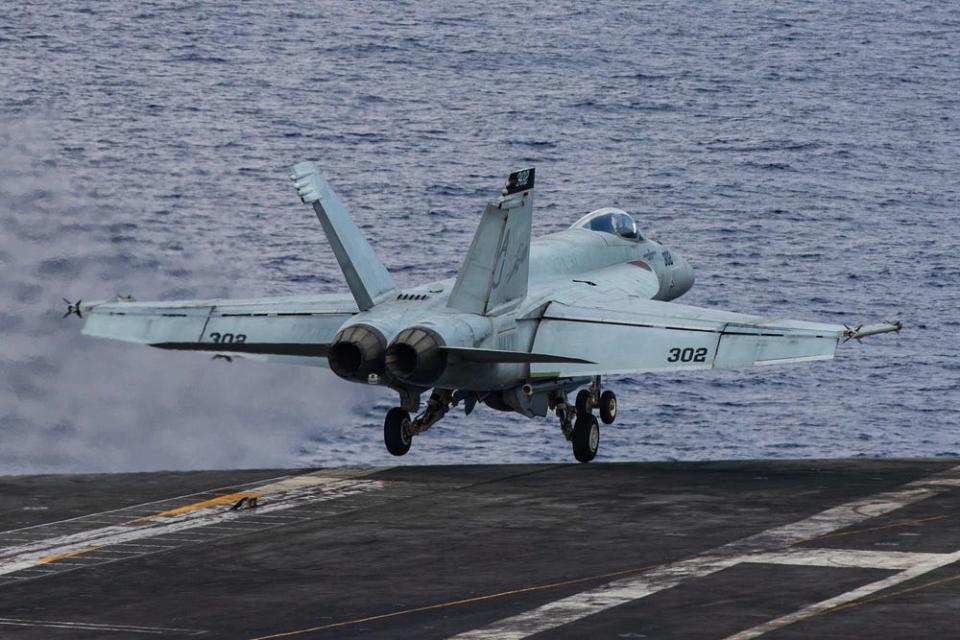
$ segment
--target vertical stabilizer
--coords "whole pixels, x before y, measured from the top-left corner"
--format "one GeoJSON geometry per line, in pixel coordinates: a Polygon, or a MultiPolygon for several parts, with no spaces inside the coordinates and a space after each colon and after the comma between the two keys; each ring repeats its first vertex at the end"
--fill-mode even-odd
{"type": "Polygon", "coordinates": [[[350,217],[348,210],[320,173],[314,162],[302,162],[292,166],[290,176],[296,187],[302,202],[312,204],[360,311],[365,311],[379,303],[394,297],[398,290],[388,272],[350,217]]]}
{"type": "Polygon", "coordinates": [[[535,172],[533,168],[511,173],[500,199],[487,205],[448,301],[448,307],[464,312],[485,315],[497,315],[513,308],[526,297],[528,284],[533,195],[535,172]]]}

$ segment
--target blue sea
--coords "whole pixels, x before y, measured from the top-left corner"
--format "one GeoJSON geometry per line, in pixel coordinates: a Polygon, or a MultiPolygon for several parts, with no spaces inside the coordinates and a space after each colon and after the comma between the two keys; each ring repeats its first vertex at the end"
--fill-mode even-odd
{"type": "Polygon", "coordinates": [[[527,420],[481,407],[468,418],[457,412],[416,441],[409,455],[396,460],[382,449],[382,416],[397,401],[389,391],[344,383],[324,369],[223,361],[83,337],[77,317],[63,318],[63,298],[93,300],[128,293],[141,300],[345,291],[334,257],[310,209],[298,203],[285,168],[303,159],[317,160],[401,286],[455,275],[485,205],[513,168],[537,167],[536,235],[563,229],[590,209],[619,205],[696,267],[697,285],[681,302],[730,310],[841,323],[901,319],[905,331],[842,346],[835,360],[787,368],[610,378],[620,398],[620,420],[603,431],[599,461],[960,455],[960,5],[950,2],[559,2],[555,3],[339,2],[63,2],[5,3],[0,24],[0,474],[231,467],[572,461],[555,419],[527,420]]]}

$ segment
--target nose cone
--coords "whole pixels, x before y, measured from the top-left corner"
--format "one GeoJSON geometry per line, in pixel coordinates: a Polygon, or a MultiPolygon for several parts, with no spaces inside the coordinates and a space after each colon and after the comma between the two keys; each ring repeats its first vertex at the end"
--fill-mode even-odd
{"type": "Polygon", "coordinates": [[[694,285],[694,272],[686,259],[679,255],[671,252],[672,258],[672,263],[658,269],[657,273],[660,287],[654,299],[658,300],[667,301],[677,298],[685,293],[694,285]]]}
{"type": "Polygon", "coordinates": [[[690,290],[694,284],[695,278],[693,269],[685,258],[680,258],[675,280],[676,295],[678,296],[683,294],[690,290]]]}

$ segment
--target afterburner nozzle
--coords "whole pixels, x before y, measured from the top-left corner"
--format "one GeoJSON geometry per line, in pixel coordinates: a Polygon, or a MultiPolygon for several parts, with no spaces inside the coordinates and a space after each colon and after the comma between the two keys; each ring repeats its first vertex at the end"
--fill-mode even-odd
{"type": "Polygon", "coordinates": [[[425,327],[416,326],[401,331],[386,350],[385,357],[385,369],[389,375],[405,382],[423,385],[430,385],[439,378],[446,368],[448,355],[441,349],[445,344],[443,338],[435,331],[425,327]]]}
{"type": "Polygon", "coordinates": [[[356,381],[367,381],[369,374],[382,374],[384,370],[384,356],[386,345],[386,339],[380,331],[370,325],[356,324],[343,329],[336,335],[328,353],[328,360],[331,370],[341,378],[356,381]]]}

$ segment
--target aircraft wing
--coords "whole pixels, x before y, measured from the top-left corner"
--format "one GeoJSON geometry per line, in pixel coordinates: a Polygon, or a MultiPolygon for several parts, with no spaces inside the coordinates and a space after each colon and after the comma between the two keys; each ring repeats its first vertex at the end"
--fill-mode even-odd
{"type": "Polygon", "coordinates": [[[317,296],[236,300],[205,300],[174,302],[137,302],[120,298],[105,302],[81,304],[73,310],[85,318],[84,334],[175,350],[198,351],[264,360],[326,366],[328,348],[341,325],[359,310],[351,295],[321,295],[317,296]]]}
{"type": "Polygon", "coordinates": [[[742,314],[650,300],[633,299],[601,306],[584,306],[554,301],[545,309],[531,351],[570,358],[579,358],[597,363],[543,362],[531,364],[531,377],[538,378],[639,373],[656,371],[736,368],[831,359],[841,338],[858,338],[873,333],[899,329],[899,323],[854,330],[841,325],[808,322],[742,314]]]}

